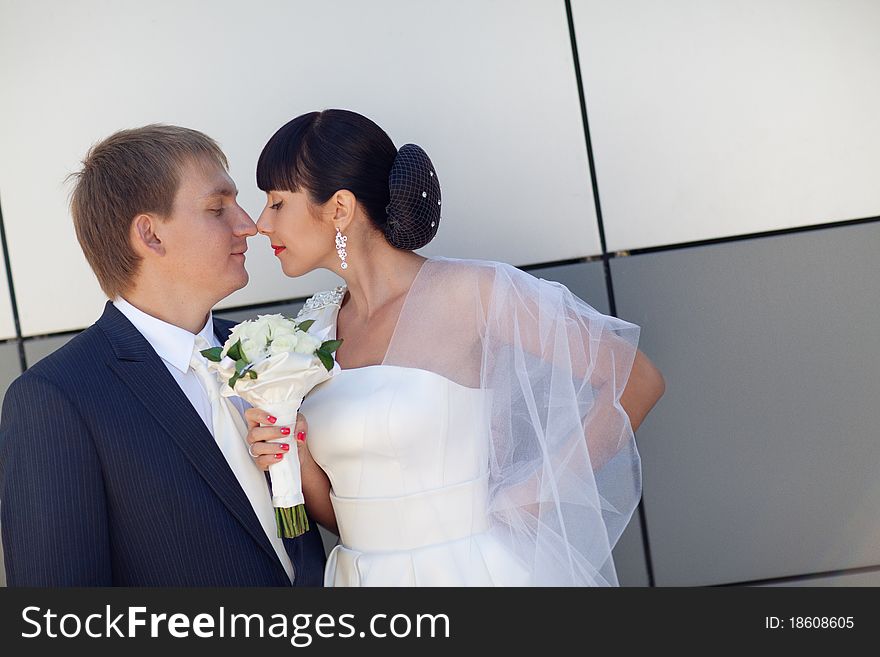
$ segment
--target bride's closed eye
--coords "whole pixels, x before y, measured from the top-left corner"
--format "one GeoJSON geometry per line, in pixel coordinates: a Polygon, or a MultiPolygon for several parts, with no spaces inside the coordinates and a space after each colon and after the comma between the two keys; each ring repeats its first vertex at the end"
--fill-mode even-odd
{"type": "Polygon", "coordinates": [[[274,210],[279,210],[282,205],[283,201],[280,201],[276,203],[271,205],[270,204],[270,208],[274,210]]]}

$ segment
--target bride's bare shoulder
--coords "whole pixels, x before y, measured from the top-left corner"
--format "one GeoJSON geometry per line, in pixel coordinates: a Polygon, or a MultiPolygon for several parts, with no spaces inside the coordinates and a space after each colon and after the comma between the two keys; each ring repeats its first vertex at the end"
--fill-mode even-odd
{"type": "Polygon", "coordinates": [[[442,278],[445,283],[464,288],[471,288],[476,285],[482,286],[493,281],[496,275],[498,268],[506,266],[502,263],[484,260],[439,257],[432,260],[433,271],[437,274],[436,278],[442,278]]]}
{"type": "Polygon", "coordinates": [[[434,291],[446,299],[454,299],[463,308],[476,302],[485,309],[489,303],[499,275],[505,276],[504,272],[513,267],[504,263],[486,260],[443,258],[434,260],[432,281],[434,291]]]}

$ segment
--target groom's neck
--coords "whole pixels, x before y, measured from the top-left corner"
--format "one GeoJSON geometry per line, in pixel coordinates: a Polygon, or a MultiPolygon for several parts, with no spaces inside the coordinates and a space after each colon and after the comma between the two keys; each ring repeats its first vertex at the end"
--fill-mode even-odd
{"type": "Polygon", "coordinates": [[[183,290],[178,286],[161,286],[140,284],[136,286],[122,296],[129,303],[143,312],[151,316],[195,334],[201,331],[214,304],[220,300],[199,298],[199,294],[183,290]]]}

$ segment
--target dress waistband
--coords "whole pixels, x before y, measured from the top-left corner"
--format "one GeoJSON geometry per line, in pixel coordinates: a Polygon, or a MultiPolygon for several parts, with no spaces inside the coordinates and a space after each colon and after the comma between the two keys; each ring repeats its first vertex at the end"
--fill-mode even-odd
{"type": "Polygon", "coordinates": [[[384,498],[360,498],[336,497],[331,490],[330,497],[336,516],[341,542],[345,547],[362,552],[377,552],[409,550],[450,541],[487,531],[488,525],[487,511],[488,499],[488,473],[476,479],[458,484],[400,497],[384,498]]]}

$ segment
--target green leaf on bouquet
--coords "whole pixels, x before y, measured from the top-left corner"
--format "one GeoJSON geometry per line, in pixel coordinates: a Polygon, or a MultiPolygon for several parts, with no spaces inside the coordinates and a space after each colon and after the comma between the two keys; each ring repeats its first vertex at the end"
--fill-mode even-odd
{"type": "Polygon", "coordinates": [[[228,384],[230,388],[234,389],[235,385],[242,375],[237,372],[229,379],[228,384]]]}
{"type": "Polygon", "coordinates": [[[334,363],[332,356],[326,352],[319,349],[315,353],[328,372],[333,369],[334,363]]]}
{"type": "Polygon", "coordinates": [[[248,361],[243,359],[236,360],[235,366],[236,364],[236,369],[239,374],[242,374],[243,372],[249,365],[248,361]]]}
{"type": "Polygon", "coordinates": [[[252,370],[248,370],[246,374],[251,379],[257,379],[258,375],[256,371],[252,370]]]}
{"type": "Polygon", "coordinates": [[[242,360],[243,356],[241,349],[241,341],[239,340],[232,346],[227,353],[228,357],[236,361],[242,360]]]}
{"type": "Polygon", "coordinates": [[[203,350],[200,351],[201,355],[210,361],[215,362],[219,362],[222,360],[221,355],[222,351],[222,347],[214,347],[209,349],[203,350]]]}
{"type": "Polygon", "coordinates": [[[314,319],[310,319],[302,322],[303,323],[298,324],[298,328],[303,331],[308,331],[310,327],[314,324],[315,320],[314,319]]]}
{"type": "Polygon", "coordinates": [[[341,345],[344,340],[335,339],[333,340],[326,341],[321,344],[320,349],[321,350],[329,354],[337,350],[341,345]]]}

